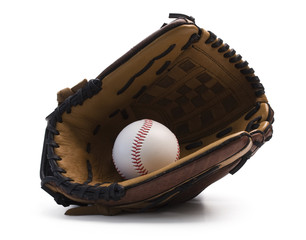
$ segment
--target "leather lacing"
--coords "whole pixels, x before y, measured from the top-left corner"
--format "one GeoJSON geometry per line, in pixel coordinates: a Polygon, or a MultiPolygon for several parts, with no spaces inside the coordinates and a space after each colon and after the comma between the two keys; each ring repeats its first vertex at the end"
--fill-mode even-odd
{"type": "MultiPolygon", "coordinates": [[[[104,183],[98,183],[93,186],[86,184],[72,183],[74,180],[63,175],[66,171],[58,166],[57,162],[62,160],[59,156],[55,154],[54,149],[60,147],[54,140],[54,135],[59,135],[60,133],[56,128],[56,123],[59,122],[59,123],[63,122],[62,115],[65,112],[69,114],[72,106],[81,105],[88,98],[90,98],[101,90],[102,81],[98,79],[92,79],[83,88],[79,89],[77,93],[69,97],[50,114],[47,118],[48,122],[47,129],[47,136],[44,144],[47,146],[46,158],[49,163],[50,169],[47,170],[49,174],[42,181],[43,188],[46,183],[53,182],[58,186],[61,186],[67,193],[78,197],[82,199],[96,200],[101,198],[107,200],[119,200],[125,193],[125,189],[117,183],[113,183],[107,187],[99,187],[104,183]]],[[[255,94],[258,98],[265,93],[264,88],[257,76],[255,76],[253,68],[249,68],[247,61],[242,61],[241,55],[236,53],[235,49],[230,49],[230,47],[227,43],[223,43],[223,40],[210,31],[208,31],[210,35],[208,39],[204,42],[211,45],[212,48],[217,48],[219,53],[223,54],[224,58],[228,58],[230,63],[233,63],[236,68],[240,70],[241,74],[245,75],[246,80],[250,82],[252,88],[256,90],[255,94]]],[[[45,189],[51,194],[59,200],[57,203],[68,206],[72,201],[62,195],[58,197],[58,193],[53,192],[51,193],[49,189],[45,189]]],[[[199,40],[200,33],[191,37],[185,48],[187,48],[192,43],[199,40]]],[[[187,18],[194,22],[194,18],[187,18]]],[[[256,119],[255,124],[260,120],[256,119]]]]}
{"type": "MultiPolygon", "coordinates": [[[[117,200],[121,198],[125,193],[124,188],[116,183],[111,184],[107,187],[99,187],[104,183],[98,183],[93,186],[86,184],[86,180],[84,184],[76,183],[72,183],[74,180],[70,178],[63,175],[61,175],[67,172],[62,168],[58,166],[57,162],[62,160],[61,157],[54,153],[54,149],[59,147],[58,143],[54,142],[54,135],[59,135],[60,133],[56,128],[56,122],[63,123],[62,114],[65,112],[69,114],[71,111],[72,106],[82,105],[85,100],[91,97],[97,93],[102,89],[102,81],[98,79],[94,79],[89,81],[84,87],[80,89],[73,95],[69,97],[61,104],[47,117],[48,122],[47,127],[48,134],[45,141],[45,145],[47,146],[46,158],[49,163],[52,176],[48,176],[43,179],[42,184],[43,185],[49,182],[55,182],[57,186],[61,186],[65,191],[67,193],[78,197],[83,199],[96,200],[102,198],[106,200],[117,200]]],[[[68,199],[67,200],[63,200],[59,203],[63,205],[69,201],[68,199]]]]}
{"type": "Polygon", "coordinates": [[[209,31],[208,31],[210,35],[208,39],[204,42],[207,44],[211,44],[212,49],[213,48],[218,48],[218,52],[223,54],[224,58],[228,58],[230,63],[233,63],[236,68],[239,69],[242,74],[245,75],[246,80],[250,82],[252,88],[255,89],[255,93],[256,97],[260,97],[261,96],[265,93],[263,85],[261,84],[259,79],[258,76],[254,75],[254,69],[249,67],[247,61],[242,61],[242,57],[240,54],[236,54],[236,52],[234,49],[230,49],[230,47],[227,43],[223,43],[223,39],[217,37],[213,32],[209,31]]]}

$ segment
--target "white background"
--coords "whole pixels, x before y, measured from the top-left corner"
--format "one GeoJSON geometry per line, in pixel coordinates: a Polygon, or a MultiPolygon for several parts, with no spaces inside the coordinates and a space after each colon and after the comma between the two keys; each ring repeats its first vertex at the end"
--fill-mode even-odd
{"type": "Polygon", "coordinates": [[[280,239],[306,239],[305,226],[306,203],[305,190],[305,108],[305,60],[306,54],[305,35],[305,1],[204,1],[114,1],[32,1],[6,1],[0,0],[0,23],[1,135],[0,214],[2,222],[0,234],[1,239],[136,239],[280,239]],[[56,91],[66,87],[71,87],[84,78],[93,79],[105,68],[141,40],[156,30],[165,22],[169,21],[167,17],[169,12],[183,13],[194,16],[198,25],[215,33],[242,55],[256,71],[266,89],[266,93],[275,112],[274,137],[258,151],[236,175],[226,177],[209,187],[198,197],[188,203],[159,212],[116,216],[93,216],[71,217],[63,215],[66,209],[57,205],[49,195],[40,189],[39,171],[43,137],[46,124],[45,118],[56,106],[56,91]]]}

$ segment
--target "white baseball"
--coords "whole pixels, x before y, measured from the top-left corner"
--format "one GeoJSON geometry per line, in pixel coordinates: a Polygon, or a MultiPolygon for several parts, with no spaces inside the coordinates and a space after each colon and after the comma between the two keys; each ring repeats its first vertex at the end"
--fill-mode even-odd
{"type": "Polygon", "coordinates": [[[180,148],[176,136],[165,126],[155,121],[148,119],[143,119],[132,123],[127,126],[120,132],[115,141],[112,154],[115,166],[118,172],[123,178],[128,179],[147,174],[164,167],[169,164],[179,160],[180,148]]]}

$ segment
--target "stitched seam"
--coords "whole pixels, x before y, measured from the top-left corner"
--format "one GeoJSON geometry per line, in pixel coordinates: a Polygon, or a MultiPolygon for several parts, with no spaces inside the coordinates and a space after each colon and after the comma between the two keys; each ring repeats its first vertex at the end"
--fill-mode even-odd
{"type": "Polygon", "coordinates": [[[116,169],[119,174],[120,176],[121,174],[121,177],[125,178],[123,179],[127,179],[127,178],[119,169],[115,163],[114,161],[114,165],[116,169]]]}
{"type": "Polygon", "coordinates": [[[180,148],[178,140],[177,141],[177,149],[176,160],[175,161],[179,160],[180,154],[180,148]]]}
{"type": "Polygon", "coordinates": [[[144,166],[141,160],[140,154],[141,152],[142,146],[152,126],[153,122],[152,120],[146,119],[143,125],[140,129],[136,135],[133,142],[131,152],[132,158],[132,162],[135,169],[138,174],[143,175],[147,174],[149,172],[148,171],[144,166]]]}

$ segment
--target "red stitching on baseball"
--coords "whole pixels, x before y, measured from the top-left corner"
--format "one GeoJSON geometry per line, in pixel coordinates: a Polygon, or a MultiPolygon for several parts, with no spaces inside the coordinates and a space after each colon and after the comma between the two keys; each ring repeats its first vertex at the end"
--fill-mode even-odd
{"type": "Polygon", "coordinates": [[[125,175],[120,171],[116,164],[114,164],[116,169],[119,174],[119,176],[120,174],[122,178],[123,177],[125,179],[127,179],[125,175]]]}
{"type": "Polygon", "coordinates": [[[134,167],[138,174],[143,175],[147,174],[148,172],[148,170],[144,167],[140,157],[141,148],[145,139],[148,134],[148,133],[152,126],[153,122],[152,120],[146,119],[143,125],[137,133],[132,146],[132,162],[134,167]]]}
{"type": "Polygon", "coordinates": [[[179,160],[180,154],[180,147],[177,139],[177,149],[176,160],[175,161],[179,160]]]}

